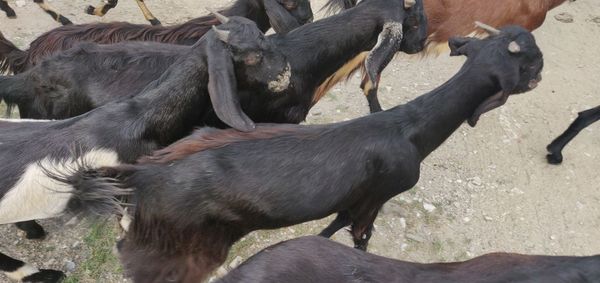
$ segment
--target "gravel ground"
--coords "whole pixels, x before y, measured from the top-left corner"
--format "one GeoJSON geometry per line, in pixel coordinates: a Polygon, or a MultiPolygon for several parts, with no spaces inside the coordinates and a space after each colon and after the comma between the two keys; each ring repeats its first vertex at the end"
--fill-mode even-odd
{"type": "MultiPolygon", "coordinates": [[[[545,56],[544,80],[535,91],[511,98],[505,106],[483,116],[475,129],[464,125],[423,163],[421,179],[414,189],[395,198],[386,205],[376,222],[376,230],[371,240],[370,251],[383,256],[422,262],[463,260],[486,253],[498,251],[556,255],[587,255],[600,253],[600,176],[597,171],[600,158],[600,131],[597,124],[585,130],[566,148],[564,165],[552,166],[545,163],[545,146],[565,129],[576,116],[577,112],[600,104],[597,92],[600,64],[598,49],[600,41],[600,1],[577,1],[559,7],[550,13],[543,27],[534,33],[545,56]]],[[[59,219],[42,222],[50,234],[46,241],[27,241],[10,225],[0,226],[0,246],[2,250],[43,267],[69,270],[70,282],[123,282],[120,267],[110,255],[111,244],[119,233],[110,221],[100,226],[76,219],[59,219]]],[[[386,70],[382,79],[380,101],[385,108],[409,101],[443,83],[457,71],[465,59],[442,56],[434,58],[399,56],[386,70]]],[[[358,88],[359,80],[355,77],[347,84],[338,86],[313,108],[307,120],[309,124],[343,121],[367,114],[366,102],[358,88]]],[[[236,245],[229,256],[232,267],[264,247],[286,239],[316,233],[332,219],[328,219],[282,229],[251,233],[236,245]]],[[[13,21],[0,16],[0,30],[22,47],[44,31],[57,26],[32,3],[25,1],[26,6],[15,9],[20,17],[13,21]]],[[[151,0],[146,3],[163,24],[174,24],[205,13],[204,7],[215,8],[226,4],[215,0],[151,0]]],[[[143,23],[144,19],[133,1],[122,1],[101,21],[124,20],[143,23]]],[[[76,23],[100,20],[80,13],[89,1],[51,1],[76,23]]],[[[340,231],[333,239],[349,244],[349,236],[340,231]]],[[[325,0],[312,1],[314,10],[321,8],[325,0]]]]}

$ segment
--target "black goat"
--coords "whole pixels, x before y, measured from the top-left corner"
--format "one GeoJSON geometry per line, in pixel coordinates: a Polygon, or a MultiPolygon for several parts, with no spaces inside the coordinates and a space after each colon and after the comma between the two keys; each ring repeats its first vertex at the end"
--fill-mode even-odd
{"type": "Polygon", "coordinates": [[[562,163],[563,158],[562,153],[563,148],[582,130],[600,119],[600,106],[595,107],[578,113],[578,117],[574,120],[567,130],[551,142],[547,147],[548,152],[547,159],[548,163],[553,164],[558,164],[562,163]]]}
{"type": "MultiPolygon", "coordinates": [[[[182,56],[158,79],[147,86],[142,93],[133,98],[109,104],[77,117],[62,121],[0,120],[0,174],[0,224],[12,223],[57,216],[78,204],[72,198],[75,193],[71,188],[49,179],[44,173],[52,172],[65,174],[71,166],[81,162],[104,166],[111,166],[136,161],[139,157],[171,143],[187,135],[210,112],[214,111],[230,125],[243,130],[254,129],[254,123],[241,111],[236,94],[237,86],[243,86],[259,89],[278,79],[289,67],[284,57],[267,42],[255,23],[243,18],[234,17],[205,36],[182,56]]],[[[17,272],[12,267],[19,262],[4,255],[0,260],[0,269],[9,275],[30,276],[55,275],[57,271],[39,271],[23,264],[17,272]]],[[[86,193],[92,195],[102,193],[93,190],[86,193]]]]}
{"type": "MultiPolygon", "coordinates": [[[[369,5],[361,5],[337,15],[300,27],[285,35],[272,35],[267,38],[289,59],[291,67],[290,88],[278,94],[271,90],[257,95],[258,90],[250,89],[240,92],[242,104],[246,113],[259,122],[298,123],[303,121],[311,108],[338,80],[336,71],[343,69],[348,61],[365,51],[372,50],[369,57],[369,71],[376,74],[381,72],[393,55],[399,50],[409,53],[415,53],[423,49],[426,37],[425,19],[421,0],[417,1],[412,8],[405,9],[402,0],[364,0],[369,5]],[[418,23],[418,29],[405,23],[418,23]],[[398,29],[403,30],[402,37],[397,36],[398,29]],[[381,44],[377,45],[379,34],[381,44]]],[[[163,45],[148,42],[144,43],[125,43],[109,46],[89,44],[75,48],[47,60],[25,73],[0,79],[0,98],[10,105],[18,105],[22,118],[51,119],[60,119],[84,113],[109,101],[134,93],[148,82],[156,78],[188,47],[163,45]]]]}
{"type": "MultiPolygon", "coordinates": [[[[126,269],[136,282],[164,282],[168,274],[170,282],[198,282],[224,261],[231,245],[247,233],[260,229],[273,229],[322,218],[337,212],[339,216],[320,234],[328,237],[343,227],[352,224],[351,231],[356,248],[366,249],[374,221],[382,205],[392,197],[413,187],[419,179],[421,161],[446,140],[467,119],[473,127],[481,114],[502,105],[510,94],[525,92],[537,86],[543,63],[542,55],[530,33],[519,27],[512,26],[487,39],[454,38],[449,42],[453,55],[465,55],[469,58],[458,74],[440,87],[404,105],[347,122],[316,126],[282,125],[260,125],[254,132],[244,133],[233,130],[202,129],[168,147],[140,160],[138,164],[97,169],[92,166],[83,166],[72,176],[54,176],[81,192],[93,190],[117,194],[133,191],[134,219],[122,245],[121,258],[126,269]]],[[[83,209],[92,209],[96,200],[81,199],[83,209]]]]}
{"type": "MultiPolygon", "coordinates": [[[[15,73],[20,73],[36,65],[51,55],[70,48],[82,42],[92,42],[104,44],[109,44],[126,41],[149,41],[178,44],[191,45],[198,41],[212,26],[218,24],[218,20],[212,15],[196,18],[182,24],[165,27],[161,26],[153,26],[123,22],[95,23],[58,27],[43,34],[31,42],[29,49],[25,51],[19,49],[12,43],[0,34],[0,73],[11,71],[15,73]]],[[[220,13],[228,16],[238,16],[245,17],[256,22],[261,31],[265,32],[272,27],[279,33],[285,33],[307,22],[312,21],[313,15],[309,0],[238,0],[220,13]]]]}
{"type": "MultiPolygon", "coordinates": [[[[56,21],[63,25],[70,25],[73,23],[69,19],[57,12],[57,11],[47,4],[45,0],[33,0],[36,4],[56,21]]],[[[7,18],[16,18],[16,14],[14,10],[9,6],[7,0],[0,0],[0,10],[5,11],[7,18]]]]}
{"type": "Polygon", "coordinates": [[[288,283],[319,282],[326,283],[349,282],[376,282],[463,283],[503,283],[507,282],[518,283],[532,283],[536,282],[553,283],[577,283],[600,282],[600,255],[582,257],[526,255],[510,253],[493,253],[484,255],[462,262],[440,263],[415,263],[386,258],[349,248],[339,243],[318,236],[307,236],[283,242],[266,248],[246,261],[216,282],[224,283],[251,282],[255,283],[284,282],[288,283]]]}

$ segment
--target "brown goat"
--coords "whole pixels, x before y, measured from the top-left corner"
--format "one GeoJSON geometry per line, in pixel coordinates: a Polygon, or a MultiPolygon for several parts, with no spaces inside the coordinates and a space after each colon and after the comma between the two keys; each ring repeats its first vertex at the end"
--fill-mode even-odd
{"type": "Polygon", "coordinates": [[[255,255],[221,279],[217,283],[250,282],[256,283],[283,282],[289,283],[312,282],[392,282],[401,283],[405,282],[434,283],[440,282],[449,283],[484,283],[516,283],[577,283],[600,282],[600,255],[579,257],[573,256],[553,256],[527,255],[511,253],[490,253],[462,262],[440,263],[431,263],[427,264],[403,261],[381,257],[350,248],[338,243],[321,237],[309,236],[286,241],[269,247],[255,255]]]}
{"type": "MultiPolygon", "coordinates": [[[[61,51],[66,50],[82,42],[92,42],[102,44],[109,44],[126,41],[148,41],[187,45],[191,45],[198,41],[212,26],[220,24],[212,14],[193,19],[182,24],[170,26],[152,26],[122,22],[94,23],[58,27],[43,34],[31,42],[29,49],[24,51],[19,49],[0,34],[0,73],[11,71],[15,73],[20,73],[41,62],[44,58],[61,51]]],[[[256,22],[261,31],[265,32],[272,27],[279,33],[286,33],[292,29],[311,21],[313,17],[312,9],[308,0],[286,0],[285,5],[273,0],[238,0],[230,6],[219,12],[227,16],[241,16],[256,22]]]]}
{"type": "MultiPolygon", "coordinates": [[[[542,25],[548,11],[567,1],[568,0],[506,0],[502,1],[492,0],[424,0],[425,12],[427,16],[428,30],[428,43],[423,55],[433,54],[438,55],[448,50],[447,46],[448,39],[452,36],[463,36],[472,35],[485,36],[485,34],[477,30],[472,22],[477,21],[484,22],[492,26],[519,25],[530,31],[536,29],[542,25]]],[[[364,70],[364,63],[367,57],[367,53],[362,53],[348,63],[321,85],[316,96],[321,96],[325,94],[334,86],[341,81],[349,79],[357,70],[362,69],[363,77],[361,87],[368,99],[371,112],[377,112],[382,110],[377,97],[377,83],[373,86],[364,70]]],[[[325,6],[331,11],[341,8],[347,9],[356,5],[358,0],[329,0],[325,6]]]]}

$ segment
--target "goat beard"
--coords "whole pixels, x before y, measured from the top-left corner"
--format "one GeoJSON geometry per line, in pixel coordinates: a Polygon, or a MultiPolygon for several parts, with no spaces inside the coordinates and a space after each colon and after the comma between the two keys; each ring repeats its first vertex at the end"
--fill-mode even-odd
{"type": "Polygon", "coordinates": [[[510,95],[502,91],[501,91],[489,97],[480,104],[476,109],[470,118],[467,119],[468,123],[471,127],[475,127],[481,115],[489,111],[501,106],[507,102],[508,96],[510,95]]]}

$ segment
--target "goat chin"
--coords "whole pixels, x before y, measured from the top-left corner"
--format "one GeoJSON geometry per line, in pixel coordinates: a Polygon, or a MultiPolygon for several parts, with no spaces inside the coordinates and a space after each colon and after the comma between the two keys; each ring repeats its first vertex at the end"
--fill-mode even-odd
{"type": "Polygon", "coordinates": [[[83,156],[76,159],[68,159],[58,160],[48,157],[28,165],[18,181],[6,194],[0,201],[0,224],[4,224],[38,219],[42,219],[54,217],[61,215],[65,210],[72,195],[73,187],[69,185],[62,183],[48,176],[47,174],[56,175],[66,175],[77,167],[78,164],[87,164],[92,167],[113,166],[119,165],[117,153],[113,151],[104,149],[95,149],[88,152],[83,156]]]}

